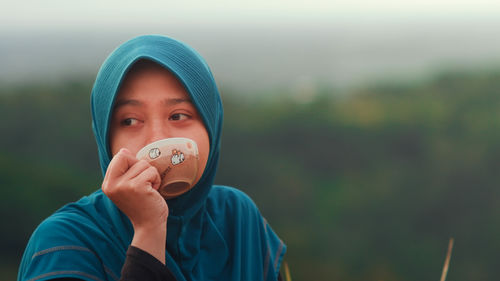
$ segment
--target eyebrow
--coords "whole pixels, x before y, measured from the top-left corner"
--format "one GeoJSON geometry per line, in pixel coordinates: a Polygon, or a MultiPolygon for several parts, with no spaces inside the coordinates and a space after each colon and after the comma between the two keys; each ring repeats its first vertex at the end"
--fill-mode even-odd
{"type": "MultiPolygon", "coordinates": [[[[124,99],[120,100],[117,100],[114,107],[115,110],[121,107],[126,105],[137,106],[141,106],[144,104],[143,103],[137,100],[133,99],[124,99]]],[[[192,104],[192,102],[190,99],[182,98],[170,98],[162,101],[163,104],[169,106],[184,103],[188,103],[192,104]]]]}
{"type": "Polygon", "coordinates": [[[121,99],[123,100],[117,100],[114,106],[114,108],[115,110],[123,106],[127,105],[138,106],[142,105],[142,103],[136,100],[130,99],[125,100],[121,99]]]}
{"type": "Polygon", "coordinates": [[[163,100],[164,105],[174,105],[182,103],[188,103],[192,104],[192,101],[190,99],[182,98],[172,98],[163,100]]]}

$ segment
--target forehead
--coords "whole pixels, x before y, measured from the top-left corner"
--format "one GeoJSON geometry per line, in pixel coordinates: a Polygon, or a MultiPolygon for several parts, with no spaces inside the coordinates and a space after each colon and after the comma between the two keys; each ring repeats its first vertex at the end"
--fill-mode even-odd
{"type": "Polygon", "coordinates": [[[128,70],[125,79],[127,79],[127,76],[132,76],[142,72],[149,71],[165,71],[170,73],[168,70],[159,64],[153,61],[146,59],[140,59],[132,64],[128,70]]]}
{"type": "Polygon", "coordinates": [[[183,85],[175,75],[165,68],[156,63],[146,60],[141,60],[133,65],[129,70],[125,76],[116,97],[116,103],[120,103],[120,100],[134,98],[153,98],[158,95],[167,96],[173,99],[185,99],[190,100],[189,95],[183,85]]]}

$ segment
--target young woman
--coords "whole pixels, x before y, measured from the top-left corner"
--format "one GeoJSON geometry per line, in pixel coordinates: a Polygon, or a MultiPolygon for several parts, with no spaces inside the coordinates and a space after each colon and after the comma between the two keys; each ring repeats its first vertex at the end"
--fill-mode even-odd
{"type": "Polygon", "coordinates": [[[19,271],[18,280],[51,280],[64,278],[70,280],[278,280],[281,263],[286,247],[266,222],[251,199],[239,190],[230,187],[214,185],[219,155],[223,113],[221,99],[215,82],[207,64],[192,48],[178,41],[164,36],[149,35],[135,38],[121,45],[109,56],[100,69],[93,88],[91,101],[94,132],[98,146],[100,162],[104,177],[101,189],[73,203],[68,204],[41,223],[32,235],[24,254],[19,271]],[[185,137],[196,141],[199,151],[199,170],[194,187],[178,197],[165,200],[157,191],[160,180],[159,172],[146,161],[135,159],[136,151],[152,141],[173,137],[185,137]]]}

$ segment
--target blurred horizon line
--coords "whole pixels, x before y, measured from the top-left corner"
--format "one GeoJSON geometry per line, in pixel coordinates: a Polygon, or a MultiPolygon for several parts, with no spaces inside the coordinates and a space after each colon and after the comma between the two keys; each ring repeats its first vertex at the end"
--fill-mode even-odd
{"type": "Polygon", "coordinates": [[[137,26],[111,32],[107,29],[93,30],[78,29],[73,31],[36,29],[17,31],[0,28],[0,81],[12,83],[34,80],[55,80],[74,75],[95,75],[103,61],[112,50],[121,43],[140,34],[165,34],[185,42],[192,46],[206,59],[219,83],[230,88],[244,88],[250,91],[284,87],[293,89],[323,85],[334,88],[343,88],[374,81],[392,79],[421,79],[431,74],[450,69],[500,68],[500,42],[497,38],[500,20],[494,21],[433,24],[408,22],[399,25],[382,22],[377,24],[357,23],[347,23],[336,25],[324,25],[316,23],[293,26],[282,25],[228,26],[217,28],[209,24],[201,27],[185,25],[162,29],[161,27],[151,28],[137,26]]]}

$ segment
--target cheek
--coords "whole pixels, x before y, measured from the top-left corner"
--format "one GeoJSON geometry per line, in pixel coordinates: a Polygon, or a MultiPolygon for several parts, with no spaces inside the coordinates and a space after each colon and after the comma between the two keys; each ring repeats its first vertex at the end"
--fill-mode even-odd
{"type": "Polygon", "coordinates": [[[123,146],[123,142],[121,140],[119,136],[112,131],[109,136],[109,143],[112,155],[114,156],[123,146]]]}
{"type": "Polygon", "coordinates": [[[202,171],[206,168],[206,165],[208,161],[209,153],[209,146],[202,145],[200,148],[200,167],[202,171]]]}
{"type": "Polygon", "coordinates": [[[129,148],[125,146],[127,145],[126,138],[121,132],[118,128],[117,122],[113,119],[112,122],[110,126],[109,137],[109,144],[111,151],[112,156],[113,156],[118,153],[121,148],[129,148]]]}
{"type": "Polygon", "coordinates": [[[210,150],[210,146],[209,141],[208,134],[205,133],[205,134],[198,136],[197,140],[194,140],[197,142],[199,154],[199,162],[198,179],[196,180],[199,180],[203,174],[207,164],[210,150]]]}
{"type": "Polygon", "coordinates": [[[110,137],[110,146],[111,152],[113,156],[117,153],[118,153],[121,148],[125,148],[127,149],[134,155],[138,152],[141,147],[142,149],[142,143],[139,141],[122,134],[112,133],[111,133],[109,139],[110,137]]]}

